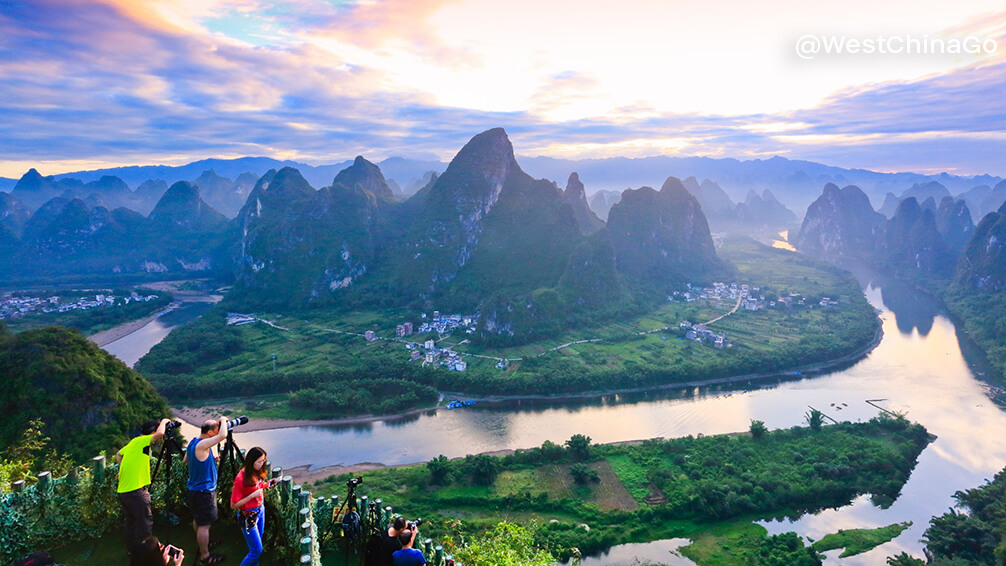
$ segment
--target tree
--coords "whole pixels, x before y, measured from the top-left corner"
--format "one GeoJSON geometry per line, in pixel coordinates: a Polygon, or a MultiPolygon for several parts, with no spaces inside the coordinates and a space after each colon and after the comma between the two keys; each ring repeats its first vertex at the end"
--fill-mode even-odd
{"type": "Polygon", "coordinates": [[[465,459],[465,465],[469,474],[475,483],[483,485],[491,485],[495,480],[498,475],[501,468],[501,464],[498,458],[493,457],[486,455],[468,455],[465,459]]]}
{"type": "Polygon", "coordinates": [[[598,471],[588,468],[584,463],[577,463],[570,467],[570,472],[575,482],[581,484],[596,483],[601,481],[597,472],[598,471]]]}
{"type": "Polygon", "coordinates": [[[574,454],[574,457],[580,460],[586,460],[590,458],[591,452],[591,438],[581,434],[576,434],[564,443],[570,453],[574,454]]]}
{"type": "Polygon", "coordinates": [[[752,420],[749,430],[753,438],[757,439],[761,439],[767,434],[768,430],[764,422],[759,420],[752,420]]]}
{"type": "Polygon", "coordinates": [[[889,566],[925,566],[926,562],[920,559],[915,558],[909,555],[905,552],[901,552],[899,555],[888,557],[885,563],[889,566]]]}
{"type": "Polygon", "coordinates": [[[427,463],[427,467],[431,474],[431,483],[438,485],[444,485],[449,482],[450,476],[450,471],[449,461],[447,457],[441,454],[427,463]]]}
{"type": "Polygon", "coordinates": [[[816,409],[812,409],[805,414],[805,420],[811,429],[816,432],[822,428],[824,414],[820,411],[816,409]]]}
{"type": "Polygon", "coordinates": [[[522,526],[507,522],[501,522],[489,532],[458,548],[455,554],[455,560],[468,566],[554,566],[555,560],[547,551],[535,546],[533,532],[522,526]]]}

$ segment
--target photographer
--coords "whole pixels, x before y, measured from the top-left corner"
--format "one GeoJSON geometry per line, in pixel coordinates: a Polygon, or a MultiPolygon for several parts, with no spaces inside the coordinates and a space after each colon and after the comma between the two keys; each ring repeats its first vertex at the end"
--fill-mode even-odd
{"type": "Polygon", "coordinates": [[[385,532],[381,533],[380,547],[377,553],[378,558],[376,562],[376,566],[393,566],[393,554],[403,547],[398,539],[402,532],[406,530],[407,522],[403,516],[399,515],[394,518],[392,523],[385,532]]]}
{"type": "Polygon", "coordinates": [[[238,511],[238,523],[248,546],[249,551],[240,566],[259,566],[263,547],[265,519],[264,490],[275,485],[279,478],[267,481],[268,473],[266,452],[261,447],[253,447],[247,453],[241,470],[236,474],[230,500],[230,508],[238,511]]]}
{"type": "Polygon", "coordinates": [[[218,519],[217,496],[216,492],[218,475],[216,460],[211,449],[227,438],[227,421],[223,416],[218,420],[209,419],[202,425],[199,437],[192,439],[186,449],[185,460],[188,466],[188,503],[193,516],[193,526],[199,548],[198,564],[216,565],[223,561],[225,556],[210,553],[210,526],[218,519]]]}
{"type": "Polygon", "coordinates": [[[426,566],[427,562],[422,552],[417,549],[413,548],[418,532],[418,526],[412,524],[412,529],[405,529],[399,536],[399,541],[403,548],[393,553],[393,562],[394,566],[426,566]]]}
{"type": "Polygon", "coordinates": [[[141,435],[133,439],[117,452],[115,460],[119,464],[117,494],[125,515],[125,534],[127,549],[130,553],[146,538],[152,535],[153,521],[150,496],[148,487],[151,482],[149,447],[164,436],[169,419],[159,421],[150,421],[141,425],[141,435]]]}

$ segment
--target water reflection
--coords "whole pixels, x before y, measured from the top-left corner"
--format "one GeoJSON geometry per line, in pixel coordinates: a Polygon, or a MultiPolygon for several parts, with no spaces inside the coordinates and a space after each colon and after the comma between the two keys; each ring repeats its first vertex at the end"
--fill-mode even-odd
{"type": "Polygon", "coordinates": [[[125,336],[102,347],[106,351],[124,362],[127,366],[131,367],[155,345],[165,338],[173,329],[196,319],[213,305],[207,302],[194,302],[184,304],[180,307],[153,320],[141,328],[125,336]]]}
{"type": "MultiPolygon", "coordinates": [[[[940,514],[953,504],[953,492],[981,484],[1006,464],[1006,448],[1000,440],[1006,433],[1006,415],[988,398],[989,387],[974,377],[960,350],[954,325],[927,299],[911,289],[860,271],[868,301],[882,310],[884,339],[866,358],[835,371],[816,376],[680,390],[611,395],[588,401],[525,401],[416,415],[407,422],[380,422],[361,427],[311,427],[237,434],[242,446],[258,444],[269,447],[270,455],[285,466],[347,464],[369,461],[396,464],[427,461],[441,453],[455,458],[466,454],[538,446],[547,439],[560,444],[574,434],[587,434],[596,443],[745,431],[753,418],[764,421],[771,429],[801,425],[808,406],[817,407],[838,420],[867,420],[879,412],[865,400],[884,399],[879,404],[925,425],[938,438],[923,453],[901,496],[886,510],[874,506],[866,496],[839,510],[828,510],[793,521],[765,523],[772,533],[792,530],[815,539],[841,528],[866,528],[911,520],[915,524],[898,538],[869,553],[840,560],[842,564],[882,565],[884,557],[903,550],[921,557],[921,537],[931,516],[940,514]]],[[[828,563],[837,563],[836,553],[829,553],[828,563]]]]}
{"type": "Polygon", "coordinates": [[[691,540],[680,538],[675,538],[644,543],[633,543],[615,546],[607,551],[596,556],[584,556],[581,561],[581,566],[633,566],[643,564],[661,564],[671,566],[695,566],[694,562],[677,553],[678,548],[689,545],[691,540]]]}

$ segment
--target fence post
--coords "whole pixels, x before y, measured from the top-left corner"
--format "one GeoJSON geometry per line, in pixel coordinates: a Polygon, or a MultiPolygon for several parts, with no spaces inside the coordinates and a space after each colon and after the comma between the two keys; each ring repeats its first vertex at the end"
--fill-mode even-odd
{"type": "Polygon", "coordinates": [[[368,496],[364,494],[361,498],[360,510],[361,522],[366,523],[368,516],[368,496]]]}
{"type": "Polygon", "coordinates": [[[434,566],[441,566],[444,562],[444,556],[443,549],[442,545],[437,545],[434,550],[434,558],[433,562],[434,566]]]}
{"type": "Polygon", "coordinates": [[[95,483],[99,483],[103,479],[105,471],[106,463],[104,454],[92,458],[92,475],[95,483]]]}
{"type": "Polygon", "coordinates": [[[393,510],[391,506],[384,507],[384,521],[385,527],[390,526],[391,522],[392,512],[393,510]]]}
{"type": "Polygon", "coordinates": [[[51,472],[45,471],[37,475],[38,481],[36,487],[36,491],[41,497],[46,498],[51,494],[52,488],[52,481],[51,472]]]}
{"type": "Polygon", "coordinates": [[[272,478],[282,478],[282,474],[283,468],[278,466],[272,468],[271,477],[272,478]]]}
{"type": "Polygon", "coordinates": [[[334,494],[336,495],[332,495],[330,500],[333,507],[333,509],[337,509],[339,506],[339,494],[334,494]]]}
{"type": "Polygon", "coordinates": [[[292,491],[292,476],[286,475],[282,477],[281,484],[281,501],[282,505],[286,506],[290,498],[292,491]]]}
{"type": "Polygon", "coordinates": [[[68,472],[66,477],[67,479],[67,483],[72,486],[76,486],[78,482],[79,476],[79,468],[76,466],[72,466],[68,472]]]}
{"type": "Polygon", "coordinates": [[[383,500],[379,498],[374,500],[374,507],[376,511],[376,516],[374,520],[377,521],[382,530],[386,530],[387,526],[383,519],[383,500]]]}
{"type": "Polygon", "coordinates": [[[433,547],[433,543],[432,539],[428,538],[423,541],[423,552],[426,557],[432,555],[433,547]]]}
{"type": "Polygon", "coordinates": [[[302,555],[312,555],[312,546],[313,540],[311,536],[305,536],[300,539],[300,546],[302,555]]]}
{"type": "Polygon", "coordinates": [[[14,493],[19,493],[23,492],[25,485],[24,480],[18,480],[13,482],[11,486],[11,491],[14,493]]]}
{"type": "Polygon", "coordinates": [[[298,496],[298,506],[301,510],[306,507],[309,507],[310,503],[310,496],[311,496],[310,492],[304,491],[302,490],[298,496]]]}
{"type": "Polygon", "coordinates": [[[311,513],[309,508],[306,507],[299,510],[299,521],[302,536],[310,536],[312,523],[311,520],[311,513]]]}
{"type": "Polygon", "coordinates": [[[300,494],[302,490],[302,485],[296,484],[291,486],[291,495],[292,499],[295,504],[300,501],[300,494]]]}

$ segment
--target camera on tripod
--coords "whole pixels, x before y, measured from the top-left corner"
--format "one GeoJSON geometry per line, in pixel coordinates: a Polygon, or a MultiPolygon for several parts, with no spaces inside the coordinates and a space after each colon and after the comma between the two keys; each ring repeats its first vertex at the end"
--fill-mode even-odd
{"type": "Polygon", "coordinates": [[[228,429],[248,423],[249,419],[247,416],[241,416],[234,419],[227,421],[227,427],[228,429]]]}
{"type": "Polygon", "coordinates": [[[355,478],[352,478],[346,482],[347,487],[352,489],[353,488],[354,488],[361,483],[363,483],[363,476],[359,476],[355,478]]]}
{"type": "Polygon", "coordinates": [[[165,424],[165,431],[166,433],[174,430],[179,428],[181,426],[181,422],[179,421],[169,421],[169,422],[165,424]]]}

